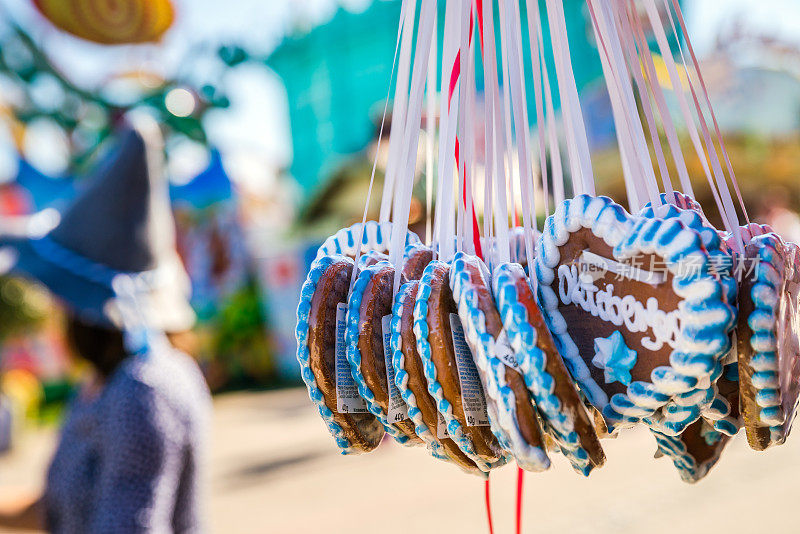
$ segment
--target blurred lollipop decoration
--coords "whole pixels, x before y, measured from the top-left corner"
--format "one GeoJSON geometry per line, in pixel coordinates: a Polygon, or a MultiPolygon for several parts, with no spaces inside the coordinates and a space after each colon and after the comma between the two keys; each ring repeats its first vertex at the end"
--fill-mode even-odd
{"type": "Polygon", "coordinates": [[[34,4],[41,13],[57,27],[80,38],[102,44],[125,44],[154,42],[159,41],[172,24],[174,19],[174,9],[170,0],[33,0],[34,4]]]}

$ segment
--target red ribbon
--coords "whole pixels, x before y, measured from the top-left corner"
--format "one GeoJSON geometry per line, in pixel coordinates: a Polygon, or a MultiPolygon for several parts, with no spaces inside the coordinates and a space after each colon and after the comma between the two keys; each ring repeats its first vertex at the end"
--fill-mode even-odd
{"type": "Polygon", "coordinates": [[[491,510],[490,489],[490,480],[488,474],[485,483],[485,500],[489,534],[494,534],[492,516],[491,510]]]}
{"type": "Polygon", "coordinates": [[[522,468],[518,467],[517,478],[516,512],[516,534],[521,534],[522,512],[523,493],[524,479],[524,472],[522,468]]]}

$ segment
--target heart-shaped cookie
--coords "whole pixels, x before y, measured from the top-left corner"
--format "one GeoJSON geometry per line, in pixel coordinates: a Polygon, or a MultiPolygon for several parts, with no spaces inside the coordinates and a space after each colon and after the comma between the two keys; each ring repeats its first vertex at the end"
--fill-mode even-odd
{"type": "Polygon", "coordinates": [[[410,445],[421,443],[408,416],[407,409],[394,382],[395,373],[387,343],[390,332],[389,323],[392,311],[392,291],[395,270],[388,261],[380,261],[363,269],[358,275],[349,298],[345,334],[347,357],[355,383],[370,412],[384,425],[387,433],[400,443],[410,445]]]}
{"type": "Polygon", "coordinates": [[[369,452],[378,446],[384,434],[384,428],[375,416],[367,412],[362,399],[358,395],[345,354],[344,339],[346,300],[350,278],[353,268],[353,261],[343,256],[324,256],[314,261],[301,290],[301,297],[297,311],[297,358],[301,368],[301,375],[307,387],[310,397],[343,454],[369,452]]]}
{"type": "Polygon", "coordinates": [[[674,465],[678,470],[682,480],[688,483],[694,483],[705,477],[711,469],[718,462],[723,450],[730,440],[730,437],[718,432],[707,421],[699,420],[688,426],[680,436],[669,436],[653,431],[658,447],[659,452],[671,459],[674,465]]]}
{"type": "Polygon", "coordinates": [[[490,420],[492,431],[502,446],[512,454],[520,467],[530,471],[543,471],[551,465],[545,449],[543,434],[532,399],[508,341],[507,335],[503,335],[503,323],[492,294],[487,267],[479,257],[458,252],[452,262],[450,272],[450,285],[465,332],[467,342],[473,354],[487,400],[497,417],[490,420]]]}
{"type": "Polygon", "coordinates": [[[463,470],[472,474],[481,474],[475,463],[461,451],[456,443],[448,436],[444,419],[437,411],[435,399],[430,395],[422,361],[416,347],[416,337],[413,331],[413,312],[419,284],[417,279],[402,285],[395,298],[391,326],[391,347],[393,354],[393,364],[395,371],[395,383],[408,407],[408,413],[415,426],[415,433],[425,441],[434,457],[452,462],[463,470]]]}
{"type": "Polygon", "coordinates": [[[414,330],[419,355],[423,363],[429,394],[435,399],[437,409],[446,422],[448,434],[465,454],[484,472],[506,463],[508,457],[489,428],[489,418],[497,416],[492,412],[492,406],[485,401],[485,395],[473,357],[463,335],[463,331],[449,284],[450,265],[434,259],[425,269],[421,278],[414,310],[414,330]]]}
{"type": "Polygon", "coordinates": [[[425,268],[433,259],[433,250],[429,247],[421,243],[411,243],[405,247],[402,275],[404,281],[419,280],[425,268]]]}
{"type": "MultiPolygon", "coordinates": [[[[550,329],[570,371],[591,403],[601,410],[610,428],[642,422],[653,416],[670,401],[699,387],[709,387],[712,375],[729,343],[727,330],[732,321],[732,312],[725,299],[723,285],[710,271],[708,254],[699,235],[676,218],[663,219],[632,216],[609,198],[580,195],[562,203],[548,219],[537,246],[536,265],[539,301],[550,329]]],[[[685,411],[666,411],[658,414],[659,431],[676,436],[700,416],[686,417],[685,411]]]]}
{"type": "Polygon", "coordinates": [[[587,476],[593,468],[603,465],[605,456],[591,418],[585,408],[581,397],[555,346],[535,299],[533,290],[522,266],[516,263],[504,263],[495,268],[493,282],[495,300],[503,323],[503,327],[514,353],[520,370],[528,388],[536,402],[536,407],[544,426],[575,470],[587,476]]]}
{"type": "Polygon", "coordinates": [[[800,300],[800,251],[795,243],[785,243],[776,233],[768,233],[752,238],[745,248],[742,263],[747,266],[747,272],[742,281],[738,330],[740,400],[748,442],[753,449],[762,450],[784,442],[791,428],[800,391],[800,300]]]}
{"type": "MultiPolygon", "coordinates": [[[[726,327],[732,336],[737,314],[738,285],[734,276],[734,253],[719,231],[715,229],[703,214],[699,204],[686,194],[675,191],[673,204],[663,204],[654,208],[648,202],[639,214],[644,217],[665,219],[676,218],[689,228],[697,232],[709,256],[709,271],[722,283],[724,299],[731,313],[731,323],[726,327]]],[[[710,422],[717,430],[729,435],[734,435],[741,426],[738,418],[731,416],[732,404],[733,399],[720,394],[716,379],[723,374],[723,360],[719,360],[708,383],[703,383],[694,390],[678,395],[647,420],[649,425],[656,430],[661,430],[663,425],[674,425],[674,421],[678,422],[694,420],[699,416],[710,422]],[[668,419],[662,416],[669,413],[668,419]]],[[[731,352],[736,350],[732,341],[727,351],[731,352]]],[[[668,195],[661,193],[661,201],[666,201],[668,195]]],[[[726,391],[731,391],[735,388],[725,387],[726,391]]]]}

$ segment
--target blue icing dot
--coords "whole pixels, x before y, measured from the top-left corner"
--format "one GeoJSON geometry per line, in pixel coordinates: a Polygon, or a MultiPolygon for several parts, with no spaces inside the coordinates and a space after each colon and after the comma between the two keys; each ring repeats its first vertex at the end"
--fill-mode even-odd
{"type": "Polygon", "coordinates": [[[636,351],[629,349],[625,342],[623,337],[619,331],[614,331],[608,338],[595,338],[594,343],[595,355],[591,362],[597,367],[605,370],[605,383],[619,382],[627,386],[631,384],[631,378],[630,371],[638,359],[636,351]]]}

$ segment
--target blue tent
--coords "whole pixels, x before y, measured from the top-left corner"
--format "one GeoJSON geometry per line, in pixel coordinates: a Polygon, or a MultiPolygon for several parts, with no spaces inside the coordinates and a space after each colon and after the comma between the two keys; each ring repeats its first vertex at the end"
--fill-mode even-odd
{"type": "Polygon", "coordinates": [[[224,168],[221,155],[218,150],[212,149],[209,163],[207,168],[190,181],[182,185],[174,185],[170,187],[170,195],[174,205],[199,210],[205,209],[217,203],[232,199],[234,194],[230,179],[224,168]]]}
{"type": "Polygon", "coordinates": [[[70,176],[66,176],[58,178],[51,177],[41,172],[24,159],[19,159],[18,171],[15,181],[19,186],[29,194],[32,211],[38,211],[50,207],[58,209],[66,207],[76,195],[74,178],[70,176]]]}

